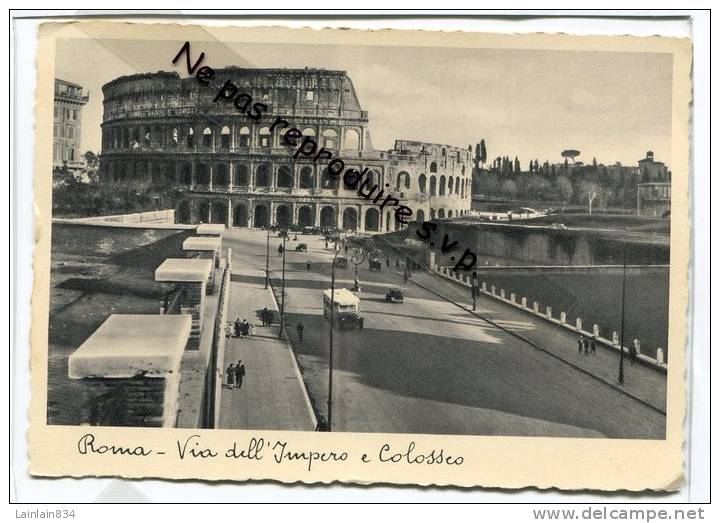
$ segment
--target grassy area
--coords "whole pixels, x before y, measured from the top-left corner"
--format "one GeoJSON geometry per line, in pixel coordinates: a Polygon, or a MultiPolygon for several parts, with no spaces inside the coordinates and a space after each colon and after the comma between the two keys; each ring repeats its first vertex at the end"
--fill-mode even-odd
{"type": "Polygon", "coordinates": [[[182,256],[182,241],[189,235],[190,231],[121,228],[57,224],[52,229],[51,264],[51,284],[48,359],[48,424],[78,424],[82,406],[79,382],[67,378],[67,359],[110,315],[116,313],[155,314],[159,312],[160,287],[154,280],[154,270],[167,257],[182,256]]]}

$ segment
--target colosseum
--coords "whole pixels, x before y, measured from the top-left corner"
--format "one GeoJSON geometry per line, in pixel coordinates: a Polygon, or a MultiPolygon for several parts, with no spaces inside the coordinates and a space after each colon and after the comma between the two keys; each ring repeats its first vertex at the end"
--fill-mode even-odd
{"type": "Polygon", "coordinates": [[[311,158],[293,158],[293,150],[279,142],[286,130],[271,134],[269,125],[280,116],[344,160],[347,168],[367,169],[368,180],[388,189],[413,212],[411,220],[459,217],[470,209],[472,159],[468,149],[414,141],[396,140],[393,149],[382,151],[372,149],[367,111],[362,109],[350,78],[345,72],[320,69],[262,69],[218,68],[212,86],[203,86],[193,77],[181,79],[174,71],[120,77],[104,85],[101,166],[101,180],[115,184],[132,184],[142,189],[153,186],[175,187],[179,192],[175,212],[177,223],[223,223],[230,227],[262,227],[270,224],[331,227],[370,232],[384,232],[399,229],[392,211],[381,209],[346,186],[319,163],[314,163],[311,158]],[[229,104],[212,101],[226,79],[269,108],[256,123],[229,104]]]}

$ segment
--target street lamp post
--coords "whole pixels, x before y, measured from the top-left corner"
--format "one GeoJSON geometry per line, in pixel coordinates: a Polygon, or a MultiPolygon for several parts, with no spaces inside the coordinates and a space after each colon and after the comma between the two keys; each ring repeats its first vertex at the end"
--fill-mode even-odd
{"type": "Polygon", "coordinates": [[[330,313],[329,353],[328,391],[327,412],[327,426],[326,431],[331,432],[332,430],[332,412],[333,390],[333,350],[334,312],[335,271],[336,259],[340,250],[337,241],[334,245],[335,252],[331,264],[331,290],[330,313]]]}
{"type": "Polygon", "coordinates": [[[624,239],[622,243],[623,247],[623,266],[622,285],[621,308],[620,344],[620,354],[618,374],[618,383],[622,385],[624,382],[624,330],[625,308],[626,277],[627,255],[627,248],[624,239]]]}
{"type": "Polygon", "coordinates": [[[263,288],[267,289],[269,284],[269,275],[270,243],[270,230],[268,226],[267,231],[266,254],[266,268],[265,283],[265,287],[263,288]]]}
{"type": "Polygon", "coordinates": [[[280,319],[279,338],[281,338],[283,333],[284,319],[285,290],[285,277],[286,255],[286,241],[287,237],[283,235],[282,270],[281,298],[280,319]]]}

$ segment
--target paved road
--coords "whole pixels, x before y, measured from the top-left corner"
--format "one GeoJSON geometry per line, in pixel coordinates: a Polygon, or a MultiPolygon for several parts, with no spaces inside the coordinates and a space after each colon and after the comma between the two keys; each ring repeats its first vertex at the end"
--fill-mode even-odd
{"type": "MultiPolygon", "coordinates": [[[[408,283],[405,304],[389,304],[383,301],[387,284],[402,284],[402,277],[384,267],[380,274],[359,270],[363,285],[362,306],[365,323],[364,331],[335,332],[333,430],[352,431],[453,434],[577,436],[598,437],[663,438],[666,417],[641,403],[531,347],[524,342],[416,286],[408,283]]],[[[326,415],[327,389],[328,325],[322,316],[321,290],[329,288],[331,251],[319,237],[298,236],[310,246],[309,253],[288,252],[286,271],[286,316],[305,383],[317,411],[326,415]],[[305,341],[300,345],[294,330],[299,321],[305,326],[305,341]],[[311,260],[311,271],[306,270],[305,260],[311,260]]],[[[234,249],[234,257],[251,267],[262,268],[265,264],[265,234],[259,231],[233,230],[226,232],[225,244],[234,249]]],[[[499,322],[521,333],[538,329],[531,319],[513,317],[499,322]]],[[[281,258],[277,256],[278,238],[271,238],[270,261],[274,279],[279,278],[281,258]]],[[[351,286],[353,267],[336,272],[338,286],[351,286]]]]}

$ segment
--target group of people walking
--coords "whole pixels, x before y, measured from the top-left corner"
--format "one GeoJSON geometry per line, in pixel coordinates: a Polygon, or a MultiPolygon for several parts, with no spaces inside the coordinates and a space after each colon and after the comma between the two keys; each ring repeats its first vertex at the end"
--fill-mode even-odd
{"type": "Polygon", "coordinates": [[[264,327],[269,327],[272,325],[273,317],[273,313],[266,307],[259,313],[263,328],[264,327]]]}
{"type": "Polygon", "coordinates": [[[577,341],[578,354],[583,354],[587,355],[591,353],[594,354],[596,353],[596,341],[594,336],[589,339],[581,334],[577,341]]]}
{"type": "Polygon", "coordinates": [[[243,318],[242,323],[238,317],[234,323],[234,335],[237,339],[238,337],[247,338],[251,333],[252,327],[247,320],[243,318]]]}
{"type": "Polygon", "coordinates": [[[226,370],[227,378],[227,383],[231,388],[235,388],[240,389],[242,385],[245,374],[245,367],[243,362],[240,358],[237,363],[238,364],[231,363],[226,370]]]}

